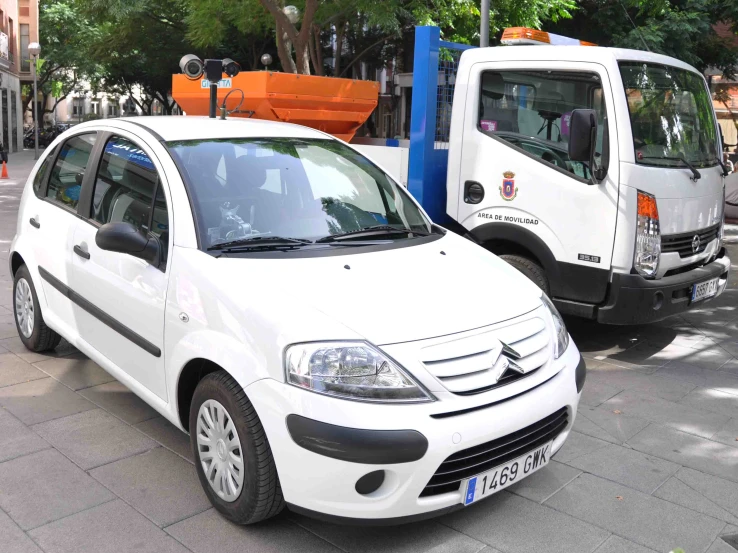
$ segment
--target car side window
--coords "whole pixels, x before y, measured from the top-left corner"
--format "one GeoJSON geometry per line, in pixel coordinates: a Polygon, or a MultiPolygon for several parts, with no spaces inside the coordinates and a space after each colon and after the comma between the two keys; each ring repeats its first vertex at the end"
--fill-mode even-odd
{"type": "Polygon", "coordinates": [[[497,137],[523,150],[540,161],[571,173],[583,179],[590,179],[590,170],[587,163],[571,161],[568,156],[569,124],[573,109],[594,109],[598,117],[598,136],[595,156],[601,162],[608,157],[603,151],[607,146],[603,136],[606,128],[607,116],[600,77],[596,73],[568,71],[532,71],[487,71],[482,73],[478,125],[480,131],[497,137]]]}
{"type": "Polygon", "coordinates": [[[79,199],[83,177],[96,139],[96,133],[89,133],[72,137],[64,143],[51,171],[46,197],[62,203],[76,210],[79,199]]]}
{"type": "Polygon", "coordinates": [[[128,222],[143,232],[153,234],[160,240],[161,246],[163,267],[166,263],[168,243],[168,208],[157,170],[147,153],[132,142],[124,138],[115,136],[106,143],[95,181],[90,217],[102,225],[111,222],[128,222]]]}
{"type": "Polygon", "coordinates": [[[47,155],[33,179],[33,189],[36,196],[40,198],[41,196],[43,186],[49,174],[50,169],[55,158],[56,150],[54,150],[47,155]]]}

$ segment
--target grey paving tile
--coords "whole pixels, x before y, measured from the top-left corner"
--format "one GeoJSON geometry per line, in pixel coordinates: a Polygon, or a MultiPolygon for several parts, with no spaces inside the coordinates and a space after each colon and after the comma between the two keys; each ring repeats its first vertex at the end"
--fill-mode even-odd
{"type": "Polygon", "coordinates": [[[662,366],[671,360],[684,355],[686,350],[692,352],[691,348],[682,348],[678,346],[657,346],[646,343],[641,343],[622,352],[607,356],[607,361],[627,368],[632,365],[636,365],[640,367],[658,367],[662,366]]]}
{"type": "Polygon", "coordinates": [[[582,471],[556,461],[551,461],[547,466],[506,489],[509,491],[538,503],[542,502],[567,484],[579,475],[582,471]]]}
{"type": "Polygon", "coordinates": [[[56,359],[50,359],[35,363],[36,367],[48,375],[53,377],[74,390],[78,390],[110,382],[116,380],[112,376],[93,361],[80,353],[76,353],[69,356],[56,359]]]}
{"type": "Polygon", "coordinates": [[[655,553],[654,550],[647,548],[615,535],[612,535],[597,549],[595,553],[655,553]]]}
{"type": "Polygon", "coordinates": [[[0,507],[24,530],[34,528],[113,499],[113,495],[57,451],[49,449],[11,460],[0,464],[0,507]]]}
{"type": "Polygon", "coordinates": [[[577,457],[608,446],[608,442],[573,431],[571,431],[564,444],[560,450],[555,453],[553,458],[559,462],[565,463],[577,457]]]}
{"type": "Polygon", "coordinates": [[[543,503],[557,510],[599,526],[634,542],[658,551],[669,551],[679,546],[686,551],[704,551],[724,527],[726,523],[690,510],[589,474],[584,474],[543,503]]]}
{"type": "Polygon", "coordinates": [[[567,553],[590,552],[594,550],[608,537],[609,533],[592,525],[545,506],[513,494],[503,491],[485,500],[439,519],[443,523],[473,538],[491,545],[507,553],[528,553],[534,551],[542,551],[567,553]]]}
{"type": "Polygon", "coordinates": [[[596,407],[608,399],[620,392],[623,388],[616,387],[596,380],[592,381],[592,373],[590,372],[584,386],[580,400],[580,405],[586,405],[596,407]]]}
{"type": "Polygon", "coordinates": [[[653,495],[660,498],[723,521],[730,522],[738,522],[738,520],[732,514],[710,499],[695,489],[694,489],[676,477],[672,477],[659,488],[653,495]]]}
{"type": "Polygon", "coordinates": [[[712,440],[734,447],[738,448],[738,418],[732,418],[718,432],[711,437],[712,440]]]}
{"type": "Polygon", "coordinates": [[[679,348],[676,346],[669,346],[670,353],[668,354],[670,362],[677,361],[683,363],[692,365],[699,368],[716,370],[734,357],[718,346],[712,345],[706,349],[692,348],[679,348]]]}
{"type": "Polygon", "coordinates": [[[685,467],[679,470],[675,477],[706,498],[730,513],[733,517],[733,520],[726,520],[726,522],[738,525],[738,483],[731,482],[696,470],[685,467]]]}
{"type": "Polygon", "coordinates": [[[618,445],[613,444],[596,451],[576,458],[568,462],[570,466],[624,485],[637,490],[650,494],[680,469],[679,465],[618,445]]]}
{"type": "Polygon", "coordinates": [[[727,542],[720,538],[717,538],[706,552],[707,553],[734,553],[738,550],[727,543],[727,542]]]}
{"type": "Polygon", "coordinates": [[[0,462],[18,457],[44,449],[49,448],[49,444],[16,418],[4,410],[0,408],[0,462]]]}
{"type": "Polygon", "coordinates": [[[7,353],[0,353],[0,388],[43,378],[47,378],[47,375],[21,359],[14,354],[5,352],[7,353]]]}
{"type": "Polygon", "coordinates": [[[157,412],[127,388],[121,383],[117,381],[113,381],[108,383],[84,389],[79,391],[80,395],[88,399],[100,407],[108,411],[123,420],[129,424],[135,424],[158,416],[157,412]]]}
{"type": "Polygon", "coordinates": [[[6,514],[0,511],[0,552],[5,553],[42,553],[40,549],[6,514]]]}
{"type": "Polygon", "coordinates": [[[284,553],[339,552],[339,549],[287,519],[284,514],[256,525],[246,526],[239,526],[231,523],[218,514],[213,508],[202,513],[168,527],[166,531],[195,553],[210,553],[214,551],[237,551],[241,553],[284,553]]]}
{"type": "Polygon", "coordinates": [[[109,553],[135,552],[140,553],[186,553],[186,549],[140,514],[119,499],[76,514],[28,532],[46,553],[80,553],[84,552],[109,553]]]}
{"type": "Polygon", "coordinates": [[[210,504],[202,488],[194,466],[169,450],[159,447],[145,453],[124,459],[98,468],[89,472],[92,476],[125,501],[160,526],[167,526],[208,509],[210,504]]]}
{"type": "Polygon", "coordinates": [[[697,388],[688,394],[682,399],[678,403],[730,417],[738,415],[738,395],[731,394],[718,390],[706,388],[697,388]]]}
{"type": "Polygon", "coordinates": [[[649,425],[650,421],[640,418],[614,413],[612,409],[607,411],[580,405],[574,425],[574,430],[598,439],[622,445],[626,441],[649,425]]]}
{"type": "Polygon", "coordinates": [[[730,417],[667,401],[649,394],[635,391],[626,390],[601,405],[598,409],[605,411],[619,411],[627,416],[635,416],[661,424],[686,432],[709,438],[723,427],[730,417]]]}
{"type": "Polygon", "coordinates": [[[738,448],[731,447],[720,443],[662,426],[652,424],[627,442],[630,447],[642,452],[733,481],[738,483],[738,448]]]}
{"type": "Polygon", "coordinates": [[[419,553],[423,552],[442,553],[478,553],[485,548],[485,544],[435,521],[428,521],[393,527],[379,527],[341,526],[318,521],[289,513],[290,520],[344,551],[350,553],[384,552],[389,553],[419,553]]]}
{"type": "Polygon", "coordinates": [[[30,363],[34,363],[42,360],[66,356],[79,351],[66,341],[62,339],[59,345],[53,350],[42,353],[36,353],[29,350],[25,347],[20,339],[21,338],[15,337],[0,340],[0,344],[9,351],[15,354],[25,361],[30,363]]]}
{"type": "Polygon", "coordinates": [[[86,470],[146,451],[158,445],[142,433],[99,408],[80,413],[39,424],[32,427],[36,432],[79,466],[86,470]]]}
{"type": "Polygon", "coordinates": [[[689,364],[677,362],[671,362],[654,373],[654,377],[679,380],[679,381],[692,384],[698,387],[717,389],[724,392],[738,394],[738,376],[726,373],[722,371],[697,367],[689,364]]]}
{"type": "Polygon", "coordinates": [[[623,390],[634,390],[656,396],[669,401],[676,401],[687,395],[696,386],[692,384],[680,382],[676,380],[667,380],[629,370],[623,369],[594,373],[588,376],[585,386],[589,384],[591,379],[594,383],[606,385],[623,390]]]}
{"type": "Polygon", "coordinates": [[[191,462],[194,462],[189,435],[185,433],[167,420],[160,416],[137,424],[134,426],[162,445],[170,449],[191,462]]]}
{"type": "Polygon", "coordinates": [[[94,408],[93,404],[61,384],[50,378],[46,378],[26,383],[0,388],[0,406],[8,410],[26,424],[30,425],[74,414],[94,408]]]}

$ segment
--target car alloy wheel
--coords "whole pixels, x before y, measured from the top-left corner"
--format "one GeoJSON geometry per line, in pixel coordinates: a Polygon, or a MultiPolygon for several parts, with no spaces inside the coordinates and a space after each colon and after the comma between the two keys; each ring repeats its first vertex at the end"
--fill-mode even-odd
{"type": "Polygon", "coordinates": [[[210,398],[202,404],[198,413],[196,435],[199,460],[206,478],[211,488],[223,501],[232,502],[238,498],[242,491],[244,479],[244,467],[243,452],[240,440],[232,418],[222,404],[210,398]]]}
{"type": "Polygon", "coordinates": [[[20,278],[17,283],[15,294],[15,312],[18,325],[20,331],[25,338],[30,338],[33,333],[34,327],[34,305],[33,298],[30,287],[25,278],[20,278]]]}

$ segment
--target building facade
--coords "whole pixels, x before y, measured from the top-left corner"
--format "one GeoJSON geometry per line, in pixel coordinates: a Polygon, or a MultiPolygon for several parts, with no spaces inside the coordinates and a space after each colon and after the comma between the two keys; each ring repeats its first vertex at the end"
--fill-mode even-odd
{"type": "Polygon", "coordinates": [[[29,22],[24,29],[27,33],[25,40],[26,54],[29,41],[37,40],[38,0],[0,0],[0,135],[4,148],[11,152],[16,152],[22,149],[23,127],[21,85],[21,67],[22,63],[20,21],[21,7],[30,19],[31,10],[35,10],[36,34],[32,39],[29,22]]]}

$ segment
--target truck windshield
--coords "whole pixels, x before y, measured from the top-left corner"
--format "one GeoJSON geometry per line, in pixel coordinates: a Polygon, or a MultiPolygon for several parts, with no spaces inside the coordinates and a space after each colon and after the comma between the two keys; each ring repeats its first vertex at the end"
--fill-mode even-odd
{"type": "Polygon", "coordinates": [[[427,233],[431,230],[429,221],[404,190],[365,157],[340,142],[326,139],[267,138],[187,140],[167,142],[168,148],[186,178],[203,249],[252,237],[301,239],[310,241],[378,226],[412,230],[427,233]]]}
{"type": "Polygon", "coordinates": [[[620,70],[628,103],[636,160],[638,164],[677,167],[685,167],[684,160],[696,167],[714,166],[718,163],[718,139],[710,96],[702,76],[693,72],[665,65],[639,62],[620,62],[620,70]]]}

